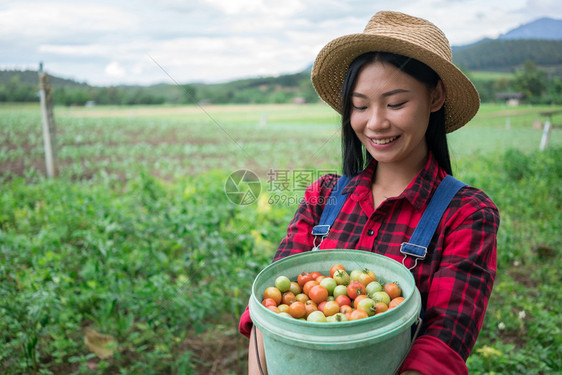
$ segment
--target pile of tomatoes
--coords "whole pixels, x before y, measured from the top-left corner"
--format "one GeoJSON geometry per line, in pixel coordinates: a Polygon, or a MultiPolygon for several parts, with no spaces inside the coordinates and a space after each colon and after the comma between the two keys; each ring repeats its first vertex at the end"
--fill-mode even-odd
{"type": "Polygon", "coordinates": [[[323,275],[319,272],[301,272],[296,281],[292,281],[286,276],[278,276],[275,281],[275,286],[271,286],[265,289],[262,304],[270,310],[287,317],[315,322],[337,322],[358,320],[382,313],[397,306],[404,300],[401,288],[394,282],[380,283],[377,279],[375,273],[368,269],[355,269],[348,273],[345,267],[339,263],[331,267],[329,276],[323,275]]]}

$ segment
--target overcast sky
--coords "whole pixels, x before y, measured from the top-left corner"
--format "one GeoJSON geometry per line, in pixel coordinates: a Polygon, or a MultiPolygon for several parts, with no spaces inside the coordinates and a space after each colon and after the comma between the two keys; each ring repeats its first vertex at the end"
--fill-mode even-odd
{"type": "Polygon", "coordinates": [[[562,18],[562,0],[414,0],[386,1],[376,0],[114,0],[109,1],[81,0],[40,1],[35,0],[0,0],[0,69],[37,69],[40,61],[44,63],[45,70],[51,74],[97,85],[206,82],[222,82],[240,78],[274,75],[299,72],[311,64],[319,50],[328,42],[338,36],[362,31],[371,16],[379,10],[396,10],[428,19],[444,31],[452,45],[462,45],[488,37],[494,38],[520,25],[542,17],[562,18]]]}

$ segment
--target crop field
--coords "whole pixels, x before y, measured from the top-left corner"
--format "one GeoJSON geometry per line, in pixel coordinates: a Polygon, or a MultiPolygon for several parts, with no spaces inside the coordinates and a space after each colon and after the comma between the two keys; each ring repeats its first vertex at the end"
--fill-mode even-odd
{"type": "MultiPolygon", "coordinates": [[[[246,306],[252,281],[260,270],[269,263],[304,192],[304,187],[322,174],[340,171],[340,135],[337,115],[325,105],[281,105],[113,107],[55,107],[58,177],[49,180],[45,176],[44,150],[39,104],[0,104],[0,374],[246,374],[248,340],[238,334],[238,318],[246,306]],[[259,190],[248,200],[236,201],[227,181],[240,170],[257,175],[259,190]]],[[[554,128],[545,151],[540,151],[542,112],[562,107],[509,107],[485,104],[469,125],[448,136],[456,177],[485,191],[500,209],[501,223],[498,239],[498,273],[482,331],[468,362],[470,374],[559,374],[562,370],[562,251],[562,129],[554,128]]],[[[553,118],[553,124],[562,124],[561,113],[553,118]]]]}

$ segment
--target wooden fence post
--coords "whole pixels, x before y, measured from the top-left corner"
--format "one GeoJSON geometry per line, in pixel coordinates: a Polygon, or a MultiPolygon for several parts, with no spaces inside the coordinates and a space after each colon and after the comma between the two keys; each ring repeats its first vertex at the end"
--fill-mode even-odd
{"type": "Polygon", "coordinates": [[[56,155],[56,132],[53,109],[52,87],[51,89],[49,76],[43,71],[41,62],[39,70],[39,79],[40,97],[44,142],[47,178],[51,178],[57,175],[56,155]]]}

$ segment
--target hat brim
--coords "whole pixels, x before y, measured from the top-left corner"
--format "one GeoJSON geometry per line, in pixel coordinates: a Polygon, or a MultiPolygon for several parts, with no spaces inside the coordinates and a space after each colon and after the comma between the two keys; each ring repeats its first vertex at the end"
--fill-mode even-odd
{"type": "Polygon", "coordinates": [[[394,53],[414,58],[432,68],[439,76],[443,82],[446,90],[445,111],[445,124],[447,134],[463,126],[471,120],[478,111],[480,104],[480,100],[477,90],[469,79],[451,62],[417,44],[389,36],[359,33],[346,35],[333,40],[320,51],[314,63],[311,76],[312,82],[318,94],[324,101],[341,114],[342,110],[341,93],[344,80],[351,62],[357,57],[365,53],[373,51],[394,53]]]}

